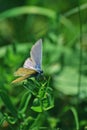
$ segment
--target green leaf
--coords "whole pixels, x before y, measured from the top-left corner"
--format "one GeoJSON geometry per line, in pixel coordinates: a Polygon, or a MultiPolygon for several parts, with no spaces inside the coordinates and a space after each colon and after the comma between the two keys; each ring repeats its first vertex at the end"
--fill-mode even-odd
{"type": "Polygon", "coordinates": [[[35,96],[36,96],[38,92],[38,88],[35,81],[32,80],[34,79],[28,79],[26,83],[25,81],[23,85],[27,90],[28,88],[28,91],[34,95],[35,96]]]}
{"type": "Polygon", "coordinates": [[[32,6],[21,6],[23,7],[18,7],[10,9],[0,14],[0,20],[3,20],[4,19],[13,17],[25,14],[34,14],[46,16],[50,18],[55,19],[56,17],[56,12],[52,10],[40,7],[32,6]]]}
{"type": "Polygon", "coordinates": [[[1,126],[5,119],[4,115],[0,112],[0,126],[1,126]]]}
{"type": "Polygon", "coordinates": [[[33,102],[33,106],[31,108],[32,110],[38,112],[42,112],[42,108],[41,108],[39,99],[37,98],[35,98],[33,102]]]}
{"type": "MultiPolygon", "coordinates": [[[[78,85],[78,80],[79,74],[77,70],[71,67],[65,67],[63,71],[62,71],[60,75],[55,77],[55,88],[59,91],[66,95],[77,95],[79,90],[78,85]]],[[[81,81],[80,94],[80,98],[84,98],[87,97],[87,86],[86,88],[87,82],[87,78],[83,75],[81,75],[81,81]]]]}
{"type": "Polygon", "coordinates": [[[54,107],[54,103],[53,99],[49,93],[49,97],[48,95],[47,97],[40,100],[39,98],[35,98],[33,102],[33,107],[32,105],[31,109],[36,112],[41,112],[46,111],[54,107]]]}
{"type": "Polygon", "coordinates": [[[16,109],[13,105],[9,97],[5,91],[1,90],[0,91],[0,95],[2,100],[6,106],[13,116],[17,117],[17,110],[16,109]]]}
{"type": "Polygon", "coordinates": [[[19,110],[23,113],[26,111],[28,105],[31,98],[31,93],[29,91],[27,92],[23,95],[22,99],[19,110]]]}

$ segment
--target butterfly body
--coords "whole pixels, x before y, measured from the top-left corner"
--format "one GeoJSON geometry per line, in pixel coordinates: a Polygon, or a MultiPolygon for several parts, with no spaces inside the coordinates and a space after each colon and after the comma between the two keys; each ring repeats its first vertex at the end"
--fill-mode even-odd
{"type": "Polygon", "coordinates": [[[23,67],[19,68],[14,74],[16,76],[20,76],[20,77],[13,81],[12,82],[12,83],[16,83],[22,81],[27,78],[33,76],[35,76],[39,74],[42,74],[43,72],[41,68],[42,62],[42,39],[38,40],[35,44],[35,46],[34,44],[30,52],[30,58],[27,58],[24,63],[23,67]]]}

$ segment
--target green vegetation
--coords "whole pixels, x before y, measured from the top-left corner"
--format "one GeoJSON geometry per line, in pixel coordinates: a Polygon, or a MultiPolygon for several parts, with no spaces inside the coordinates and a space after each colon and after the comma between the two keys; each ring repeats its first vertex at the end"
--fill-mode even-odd
{"type": "Polygon", "coordinates": [[[0,3],[0,130],[87,130],[87,60],[87,24],[86,16],[87,14],[87,0],[63,0],[59,1],[47,0],[42,1],[40,0],[23,0],[19,1],[15,0],[11,1],[5,0],[1,0],[0,3]],[[14,79],[14,72],[20,67],[22,67],[25,60],[29,55],[30,50],[33,44],[42,37],[43,43],[43,62],[42,67],[45,75],[37,78],[29,78],[17,84],[12,85],[11,83],[14,79]]]}

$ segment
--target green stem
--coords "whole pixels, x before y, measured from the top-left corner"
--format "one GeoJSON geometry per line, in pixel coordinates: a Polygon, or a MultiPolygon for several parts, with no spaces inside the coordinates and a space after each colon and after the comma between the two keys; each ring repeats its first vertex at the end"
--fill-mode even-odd
{"type": "Polygon", "coordinates": [[[75,120],[76,128],[75,130],[79,130],[79,122],[78,115],[76,109],[72,106],[73,107],[68,107],[64,108],[64,111],[58,116],[61,117],[67,112],[70,111],[74,114],[73,115],[75,120]]]}
{"type": "Polygon", "coordinates": [[[39,128],[41,125],[43,121],[42,120],[43,118],[44,120],[43,115],[41,112],[40,115],[39,113],[33,124],[31,125],[30,130],[33,130],[34,127],[37,127],[39,130],[39,128]],[[39,122],[39,123],[38,124],[38,122],[39,122]]]}
{"type": "Polygon", "coordinates": [[[79,122],[77,112],[75,108],[74,107],[70,107],[70,109],[72,112],[75,120],[76,126],[76,130],[79,130],[79,122]]]}
{"type": "MultiPolygon", "coordinates": [[[[79,12],[78,6],[74,8],[64,14],[65,17],[68,17],[75,14],[79,12]]],[[[81,12],[82,11],[86,9],[87,9],[87,3],[84,4],[83,3],[80,7],[81,12]]]]}

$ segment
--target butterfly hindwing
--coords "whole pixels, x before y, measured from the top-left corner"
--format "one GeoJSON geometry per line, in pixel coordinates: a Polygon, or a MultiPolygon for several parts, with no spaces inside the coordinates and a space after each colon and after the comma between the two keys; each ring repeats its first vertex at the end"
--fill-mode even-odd
{"type": "Polygon", "coordinates": [[[25,61],[23,66],[24,68],[33,69],[35,70],[35,65],[31,58],[27,58],[25,61]]]}

